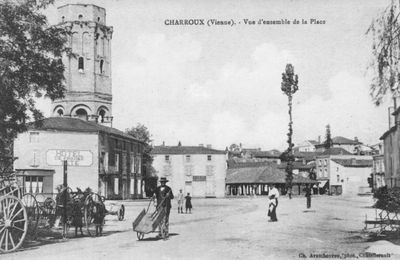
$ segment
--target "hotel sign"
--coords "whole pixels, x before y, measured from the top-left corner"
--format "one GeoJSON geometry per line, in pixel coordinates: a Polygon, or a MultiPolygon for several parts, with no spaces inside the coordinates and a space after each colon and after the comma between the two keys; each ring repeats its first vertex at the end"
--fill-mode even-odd
{"type": "Polygon", "coordinates": [[[56,149],[52,150],[48,150],[46,154],[46,156],[47,164],[51,166],[61,166],[63,165],[63,161],[67,161],[68,166],[91,166],[93,162],[93,155],[91,151],[85,150],[73,150],[59,149],[56,149]]]}

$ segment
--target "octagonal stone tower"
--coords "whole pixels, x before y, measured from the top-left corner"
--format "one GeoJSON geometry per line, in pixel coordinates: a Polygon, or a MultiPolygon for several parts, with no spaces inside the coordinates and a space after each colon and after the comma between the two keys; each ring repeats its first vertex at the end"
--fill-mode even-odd
{"type": "Polygon", "coordinates": [[[58,7],[59,25],[64,27],[71,32],[68,43],[71,50],[74,55],[65,56],[63,60],[65,67],[65,71],[66,89],[65,98],[56,100],[52,104],[52,116],[68,116],[77,117],[88,120],[111,126],[112,124],[112,95],[111,72],[111,42],[113,30],[112,26],[106,26],[106,12],[104,8],[89,4],[68,4],[63,6],[58,7]]]}

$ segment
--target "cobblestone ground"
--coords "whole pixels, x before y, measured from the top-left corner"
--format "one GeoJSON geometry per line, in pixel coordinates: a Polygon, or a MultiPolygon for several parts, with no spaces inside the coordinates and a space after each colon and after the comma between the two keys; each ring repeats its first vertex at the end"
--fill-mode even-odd
{"type": "Polygon", "coordinates": [[[266,214],[267,206],[266,197],[229,199],[193,199],[193,209],[192,214],[178,214],[175,201],[170,218],[170,237],[167,241],[155,239],[156,233],[146,234],[143,241],[138,241],[136,235],[132,230],[132,222],[142,209],[147,206],[147,201],[123,202],[126,207],[126,219],[120,222],[116,220],[116,216],[108,216],[103,237],[79,237],[66,240],[58,239],[46,239],[42,238],[38,241],[28,242],[23,249],[17,252],[0,256],[1,259],[300,259],[298,255],[303,254],[309,258],[313,254],[339,254],[344,253],[357,256],[372,244],[361,231],[364,226],[363,222],[367,213],[370,219],[375,216],[375,210],[369,207],[373,204],[371,197],[356,197],[352,198],[321,196],[313,196],[312,201],[312,208],[307,210],[305,198],[299,197],[291,199],[281,198],[277,212],[279,222],[268,222],[266,214]]]}

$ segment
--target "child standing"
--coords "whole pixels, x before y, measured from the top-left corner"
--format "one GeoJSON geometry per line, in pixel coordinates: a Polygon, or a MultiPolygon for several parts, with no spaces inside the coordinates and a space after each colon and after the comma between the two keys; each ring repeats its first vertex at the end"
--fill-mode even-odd
{"type": "Polygon", "coordinates": [[[185,201],[186,214],[188,210],[189,208],[189,213],[191,213],[192,206],[191,202],[191,198],[190,193],[187,193],[187,196],[185,196],[186,202],[185,201]]]}

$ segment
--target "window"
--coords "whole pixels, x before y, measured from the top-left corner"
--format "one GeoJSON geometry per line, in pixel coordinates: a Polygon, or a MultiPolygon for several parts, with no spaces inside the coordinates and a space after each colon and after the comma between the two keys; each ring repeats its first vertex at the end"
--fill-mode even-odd
{"type": "Polygon", "coordinates": [[[83,57],[79,57],[78,60],[78,70],[79,72],[83,72],[84,70],[84,59],[83,57]]]}
{"type": "Polygon", "coordinates": [[[324,166],[327,166],[327,159],[325,159],[324,162],[324,166]]]}
{"type": "Polygon", "coordinates": [[[103,58],[100,62],[100,74],[104,74],[104,61],[103,58]]]}
{"type": "Polygon", "coordinates": [[[100,22],[100,17],[97,17],[97,21],[100,22]]]}
{"type": "Polygon", "coordinates": [[[169,155],[165,155],[165,161],[168,162],[170,161],[170,159],[169,155]]]}
{"type": "Polygon", "coordinates": [[[321,166],[322,166],[322,160],[318,160],[318,165],[321,166]]]}
{"type": "Polygon", "coordinates": [[[58,109],[57,112],[58,116],[61,116],[59,117],[63,116],[63,110],[62,109],[58,109]]]}
{"type": "Polygon", "coordinates": [[[207,176],[213,176],[214,174],[214,166],[210,165],[207,165],[206,168],[206,172],[207,176]]]}
{"type": "Polygon", "coordinates": [[[322,173],[322,169],[320,168],[319,170],[318,177],[321,177],[319,178],[323,177],[322,173]]]}
{"type": "Polygon", "coordinates": [[[166,176],[167,176],[171,175],[172,171],[172,169],[170,165],[164,165],[163,168],[163,175],[166,176]]]}
{"type": "Polygon", "coordinates": [[[102,109],[101,109],[99,113],[100,121],[102,123],[104,123],[104,120],[106,112],[102,109]]]}
{"type": "Polygon", "coordinates": [[[190,176],[193,175],[193,166],[189,165],[186,165],[184,168],[185,174],[186,176],[190,176]]]}
{"type": "Polygon", "coordinates": [[[207,160],[210,161],[212,160],[212,156],[211,155],[207,155],[207,160]]]}
{"type": "Polygon", "coordinates": [[[193,176],[193,181],[206,181],[206,176],[193,176]]]}
{"type": "Polygon", "coordinates": [[[38,143],[39,141],[39,132],[30,132],[29,141],[31,143],[38,143]]]}
{"type": "Polygon", "coordinates": [[[326,168],[324,170],[324,177],[328,177],[328,172],[326,168]]]}
{"type": "Polygon", "coordinates": [[[25,176],[24,188],[26,193],[43,193],[43,177],[41,176],[25,176]]]}
{"type": "Polygon", "coordinates": [[[33,152],[31,164],[29,164],[33,167],[38,167],[40,164],[40,152],[38,150],[34,150],[33,152]]]}
{"type": "Polygon", "coordinates": [[[82,20],[83,16],[82,14],[79,14],[78,19],[81,20],[82,20]]]}
{"type": "Polygon", "coordinates": [[[65,16],[62,16],[62,23],[66,22],[65,21],[65,16]]]}
{"type": "Polygon", "coordinates": [[[190,155],[186,155],[186,162],[190,162],[191,160],[191,156],[190,155]]]}
{"type": "Polygon", "coordinates": [[[340,182],[340,175],[337,175],[337,182],[340,182]]]}
{"type": "Polygon", "coordinates": [[[120,157],[119,159],[119,154],[115,154],[115,171],[117,171],[118,173],[119,169],[119,161],[120,157]]]}

